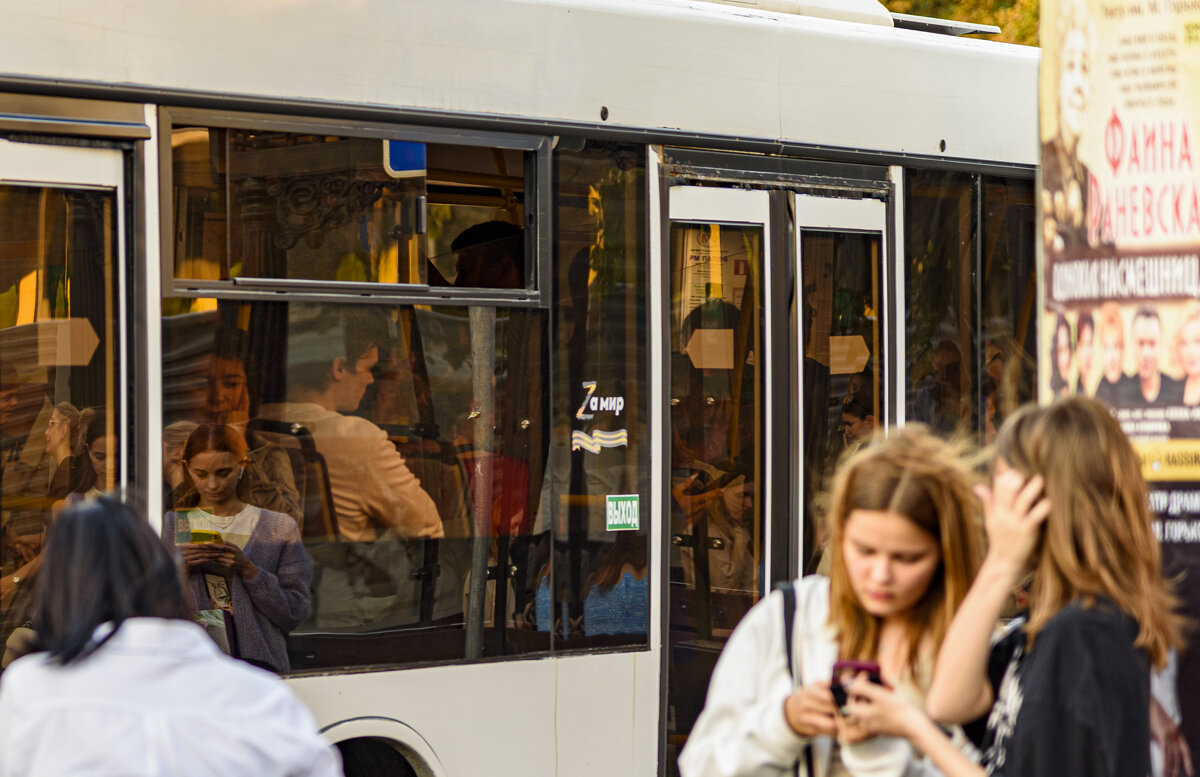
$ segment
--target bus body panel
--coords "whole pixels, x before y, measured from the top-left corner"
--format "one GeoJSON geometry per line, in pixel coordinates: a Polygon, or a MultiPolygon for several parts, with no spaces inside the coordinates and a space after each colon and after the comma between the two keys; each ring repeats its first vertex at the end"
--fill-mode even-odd
{"type": "Polygon", "coordinates": [[[386,1],[237,4],[139,0],[119,5],[60,0],[49,7],[10,3],[0,38],[0,76],[97,83],[150,89],[498,116],[686,132],[868,150],[1036,164],[1036,134],[1025,130],[1036,117],[1037,49],[881,27],[729,7],[658,0],[653,2],[558,0],[501,3],[470,0],[395,3],[386,1]],[[982,122],[994,132],[970,132],[982,122]]]}
{"type": "MultiPolygon", "coordinates": [[[[657,742],[658,658],[647,651],[641,651],[325,676],[291,678],[290,685],[314,711],[319,728],[336,727],[331,733],[348,734],[338,723],[360,719],[391,720],[414,731],[428,746],[446,775],[474,774],[484,762],[492,775],[566,775],[655,774],[657,742]],[[397,709],[414,712],[411,718],[397,720],[397,709]]],[[[371,735],[384,736],[392,728],[381,724],[371,735]]]]}

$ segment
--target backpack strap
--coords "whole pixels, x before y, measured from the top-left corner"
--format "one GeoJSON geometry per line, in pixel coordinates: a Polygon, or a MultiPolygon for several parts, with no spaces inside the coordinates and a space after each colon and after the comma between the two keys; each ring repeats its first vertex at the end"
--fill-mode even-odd
{"type": "MultiPolygon", "coordinates": [[[[794,584],[790,581],[778,583],[775,587],[783,595],[783,627],[786,656],[789,674],[793,682],[793,687],[798,686],[795,668],[794,647],[794,625],[796,609],[796,594],[794,584]]],[[[811,743],[804,747],[804,757],[807,777],[814,777],[812,750],[811,743]]],[[[793,766],[793,773],[799,777],[799,758],[793,766]]]]}
{"type": "Polygon", "coordinates": [[[796,675],[794,665],[793,636],[795,614],[796,610],[796,595],[793,583],[789,581],[778,583],[776,587],[783,595],[783,626],[787,664],[789,675],[793,680],[795,686],[796,675]]]}

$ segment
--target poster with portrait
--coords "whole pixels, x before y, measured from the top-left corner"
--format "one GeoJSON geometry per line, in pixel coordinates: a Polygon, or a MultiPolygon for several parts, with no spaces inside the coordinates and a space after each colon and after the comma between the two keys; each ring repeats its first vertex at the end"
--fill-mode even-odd
{"type": "MultiPolygon", "coordinates": [[[[1200,3],[1192,0],[1048,0],[1041,5],[1041,148],[1040,211],[1044,300],[1039,376],[1042,401],[1060,395],[1087,394],[1108,404],[1141,455],[1168,573],[1179,576],[1178,589],[1186,614],[1200,624],[1200,176],[1196,129],[1200,128],[1200,3]]],[[[1179,748],[1187,748],[1200,763],[1200,648],[1182,653],[1151,685],[1159,702],[1154,760],[1156,774],[1184,774],[1179,748]]]]}

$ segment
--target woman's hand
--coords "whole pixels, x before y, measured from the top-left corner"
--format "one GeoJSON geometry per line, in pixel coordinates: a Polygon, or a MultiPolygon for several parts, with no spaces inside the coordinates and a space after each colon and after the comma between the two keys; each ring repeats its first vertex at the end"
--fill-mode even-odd
{"type": "Polygon", "coordinates": [[[188,543],[179,546],[185,565],[190,569],[198,567],[211,562],[218,562],[221,552],[221,546],[215,543],[188,543]]]}
{"type": "Polygon", "coordinates": [[[842,738],[849,742],[856,742],[878,735],[909,738],[918,719],[924,717],[924,713],[905,697],[893,690],[869,681],[863,672],[845,687],[849,698],[846,717],[842,718],[842,738]]]}
{"type": "Polygon", "coordinates": [[[672,494],[685,516],[688,526],[695,526],[706,512],[711,504],[722,496],[721,488],[703,490],[704,484],[699,473],[684,478],[675,480],[672,485],[672,494]]]}
{"type": "Polygon", "coordinates": [[[226,540],[210,544],[219,550],[219,555],[214,559],[217,563],[230,569],[245,580],[251,580],[258,575],[258,567],[246,557],[242,549],[226,540]]]}
{"type": "Polygon", "coordinates": [[[1190,749],[1180,729],[1166,712],[1156,698],[1152,696],[1150,702],[1150,726],[1151,740],[1159,745],[1162,751],[1163,762],[1162,773],[1163,777],[1193,777],[1194,773],[1190,749]]]}
{"type": "Polygon", "coordinates": [[[992,488],[982,485],[976,487],[976,492],[984,506],[986,531],[989,544],[989,558],[1018,575],[1023,572],[1027,561],[1036,546],[1040,527],[1048,515],[1051,507],[1049,500],[1043,496],[1044,480],[1039,474],[1026,480],[1017,470],[1005,467],[995,475],[992,488]]]}
{"type": "Polygon", "coordinates": [[[835,719],[836,709],[834,699],[827,681],[821,681],[804,686],[794,691],[785,701],[784,709],[785,717],[790,727],[800,736],[813,737],[820,735],[834,736],[838,733],[835,719]]]}

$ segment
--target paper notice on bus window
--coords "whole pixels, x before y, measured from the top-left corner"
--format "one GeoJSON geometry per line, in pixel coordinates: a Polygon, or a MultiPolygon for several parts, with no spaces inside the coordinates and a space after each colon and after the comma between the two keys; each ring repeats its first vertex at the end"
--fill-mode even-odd
{"type": "Polygon", "coordinates": [[[639,513],[639,495],[634,494],[630,495],[606,495],[605,499],[606,505],[606,531],[638,530],[640,526],[639,513]]]}
{"type": "Polygon", "coordinates": [[[743,295],[747,286],[750,259],[757,256],[759,232],[740,228],[724,228],[718,224],[676,225],[673,250],[676,256],[676,268],[679,272],[678,309],[679,323],[681,328],[690,313],[710,300],[722,300],[740,309],[743,295]],[[753,240],[753,245],[747,246],[747,239],[753,240]]]}

